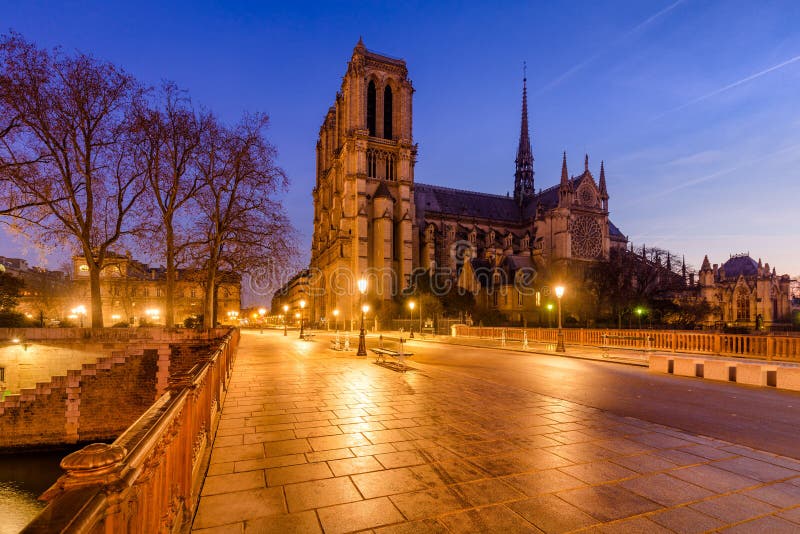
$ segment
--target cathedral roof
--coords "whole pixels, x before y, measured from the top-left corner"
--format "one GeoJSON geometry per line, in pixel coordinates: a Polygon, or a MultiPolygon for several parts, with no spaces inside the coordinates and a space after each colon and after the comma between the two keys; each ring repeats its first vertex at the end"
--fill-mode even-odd
{"type": "Polygon", "coordinates": [[[758,274],[758,264],[748,254],[733,256],[723,264],[723,266],[726,278],[737,278],[741,275],[746,276],[754,276],[758,274]]]}
{"type": "Polygon", "coordinates": [[[448,215],[487,219],[508,222],[520,222],[521,218],[520,209],[512,197],[461,190],[425,184],[416,183],[414,193],[418,213],[422,215],[426,212],[435,212],[448,215]]]}
{"type": "Polygon", "coordinates": [[[612,239],[616,237],[619,238],[625,238],[624,234],[620,231],[618,227],[615,226],[609,219],[609,234],[612,239]]]}
{"type": "MultiPolygon", "coordinates": [[[[420,183],[416,183],[414,195],[417,215],[420,220],[424,220],[427,213],[437,213],[448,216],[483,219],[500,222],[522,224],[535,217],[539,204],[548,210],[558,205],[559,185],[553,186],[538,193],[534,199],[526,199],[521,208],[512,197],[450,188],[420,183]]],[[[609,220],[609,232],[611,239],[624,240],[626,236],[609,220]]],[[[570,179],[575,186],[584,177],[584,174],[570,179]]],[[[522,234],[515,233],[518,237],[522,234]]],[[[500,235],[496,241],[500,241],[500,235]]]]}

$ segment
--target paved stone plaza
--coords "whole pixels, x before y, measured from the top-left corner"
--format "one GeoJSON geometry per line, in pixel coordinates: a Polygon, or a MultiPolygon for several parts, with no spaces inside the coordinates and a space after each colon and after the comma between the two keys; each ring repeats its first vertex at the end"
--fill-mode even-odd
{"type": "Polygon", "coordinates": [[[403,374],[374,364],[372,359],[332,351],[324,337],[310,343],[272,333],[244,333],[193,528],[195,532],[511,532],[716,532],[800,532],[800,461],[634,419],[487,380],[481,380],[411,361],[414,369],[403,374]]]}

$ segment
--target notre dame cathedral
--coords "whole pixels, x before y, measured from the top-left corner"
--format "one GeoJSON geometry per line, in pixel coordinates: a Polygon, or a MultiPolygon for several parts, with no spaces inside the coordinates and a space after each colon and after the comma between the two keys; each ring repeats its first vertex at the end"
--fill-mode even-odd
{"type": "MultiPolygon", "coordinates": [[[[333,106],[328,110],[319,132],[314,200],[314,226],[310,271],[312,322],[326,317],[335,308],[349,316],[357,312],[359,300],[356,279],[367,276],[370,299],[390,299],[412,283],[414,272],[444,270],[477,295],[483,285],[474,279],[476,271],[503,273],[506,280],[513,279],[515,271],[526,268],[556,272],[608,259],[611,247],[625,247],[628,239],[609,221],[609,198],[604,167],[601,161],[598,180],[590,170],[587,155],[580,175],[570,176],[564,153],[560,181],[545,189],[535,190],[534,158],[528,129],[526,80],[523,81],[521,127],[517,152],[513,196],[468,191],[415,182],[414,172],[417,149],[412,132],[412,99],[414,91],[405,62],[370,51],[358,40],[333,106]]],[[[523,309],[523,295],[505,295],[504,299],[523,309]]],[[[495,292],[495,307],[504,308],[495,292]]]]}

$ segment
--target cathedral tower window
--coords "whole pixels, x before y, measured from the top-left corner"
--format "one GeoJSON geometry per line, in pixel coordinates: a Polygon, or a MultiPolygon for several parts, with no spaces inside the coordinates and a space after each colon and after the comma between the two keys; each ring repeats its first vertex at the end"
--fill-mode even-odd
{"type": "Polygon", "coordinates": [[[387,85],[384,91],[384,99],[383,103],[384,107],[383,112],[383,131],[385,139],[392,139],[392,125],[393,109],[392,92],[391,87],[387,85]]]}
{"type": "Polygon", "coordinates": [[[396,164],[395,155],[387,152],[373,149],[368,149],[366,154],[367,162],[367,177],[381,179],[392,181],[396,181],[396,164]]]}
{"type": "Polygon", "coordinates": [[[374,150],[367,150],[367,173],[368,177],[373,178],[377,178],[377,156],[374,150]]]}
{"type": "Polygon", "coordinates": [[[370,81],[367,91],[367,126],[370,136],[376,136],[376,89],[374,81],[370,81]]]}

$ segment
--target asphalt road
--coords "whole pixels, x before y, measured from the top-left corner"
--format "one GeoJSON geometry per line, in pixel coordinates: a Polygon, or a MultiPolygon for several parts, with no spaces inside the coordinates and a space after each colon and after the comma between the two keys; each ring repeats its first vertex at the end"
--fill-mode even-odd
{"type": "Polygon", "coordinates": [[[430,367],[560,398],[611,412],[673,427],[701,435],[717,438],[800,460],[800,393],[652,373],[645,368],[547,355],[527,354],[488,348],[476,348],[418,341],[407,344],[407,349],[415,353],[412,363],[423,369],[430,367]]]}

